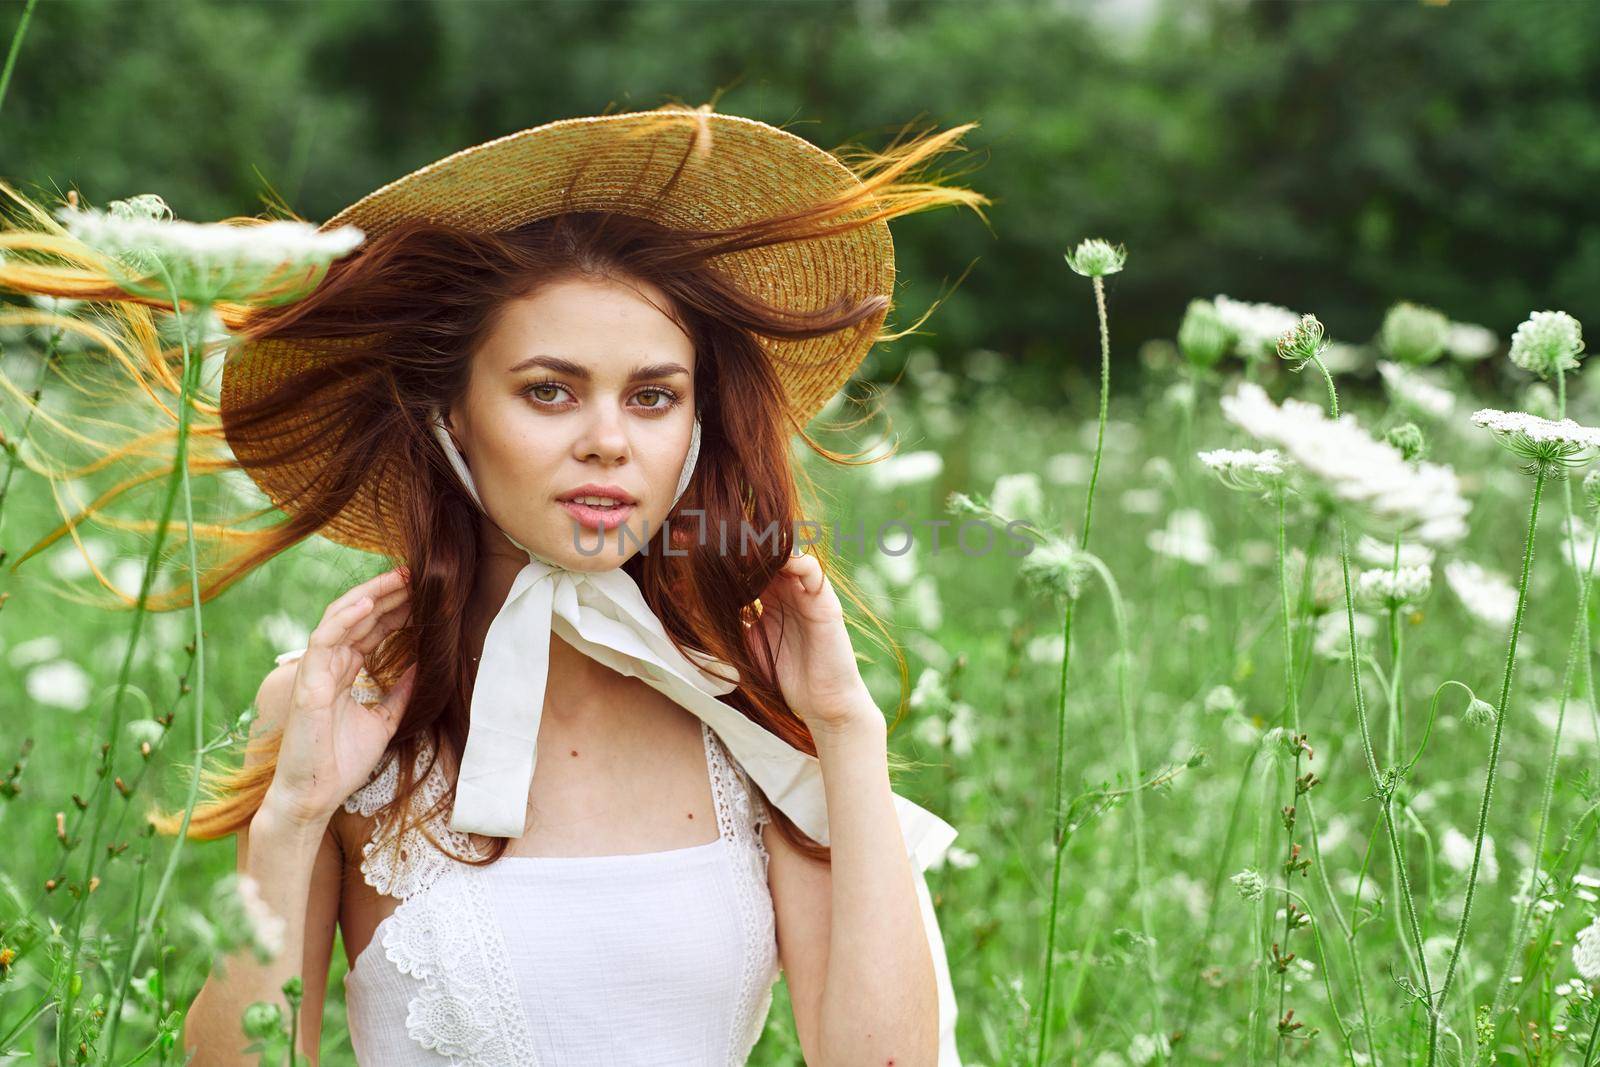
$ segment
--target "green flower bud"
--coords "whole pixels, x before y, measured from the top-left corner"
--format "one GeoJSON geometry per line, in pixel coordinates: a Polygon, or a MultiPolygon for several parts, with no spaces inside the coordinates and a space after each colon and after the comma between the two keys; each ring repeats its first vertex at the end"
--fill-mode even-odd
{"type": "Polygon", "coordinates": [[[1426,443],[1421,429],[1414,423],[1409,422],[1390,429],[1385,435],[1385,441],[1400,451],[1407,461],[1413,461],[1421,458],[1426,450],[1426,443]]]}
{"type": "Polygon", "coordinates": [[[1590,510],[1600,509],[1600,469],[1593,469],[1585,476],[1582,485],[1586,507],[1590,510]]]}
{"type": "Polygon", "coordinates": [[[1058,601],[1077,600],[1089,575],[1090,567],[1082,561],[1074,545],[1058,538],[1052,538],[1024,556],[1018,566],[1018,573],[1030,587],[1058,601]]]}
{"type": "Polygon", "coordinates": [[[1495,718],[1495,709],[1490,703],[1478,697],[1474,697],[1463,715],[1463,721],[1470,726],[1479,727],[1492,725],[1495,718]]]}
{"type": "Polygon", "coordinates": [[[1514,364],[1547,379],[1557,373],[1577,369],[1584,346],[1580,322],[1563,311],[1536,311],[1516,329],[1511,342],[1509,355],[1514,364]]]}
{"type": "Polygon", "coordinates": [[[1259,873],[1253,868],[1246,868],[1230,878],[1230,881],[1245,901],[1256,902],[1262,900],[1265,894],[1265,882],[1259,873]]]}
{"type": "Polygon", "coordinates": [[[1533,382],[1522,391],[1518,406],[1522,411],[1548,419],[1555,419],[1558,405],[1558,400],[1553,389],[1542,382],[1533,382]]]}
{"type": "Polygon", "coordinates": [[[1279,338],[1277,344],[1277,353],[1280,358],[1299,364],[1293,369],[1299,370],[1308,362],[1319,358],[1331,343],[1325,337],[1325,328],[1315,315],[1305,313],[1294,327],[1284,332],[1279,338]]]}
{"type": "Polygon", "coordinates": [[[253,1039],[265,1039],[281,1032],[284,1026],[283,1011],[277,1004],[263,1001],[251,1004],[243,1014],[242,1027],[245,1035],[253,1039]]]}
{"type": "Polygon", "coordinates": [[[1086,239],[1080,243],[1074,251],[1064,254],[1072,270],[1084,276],[1099,277],[1121,271],[1126,261],[1126,249],[1120,245],[1114,246],[1102,239],[1086,239]]]}
{"type": "Polygon", "coordinates": [[[1443,354],[1449,336],[1450,320],[1438,310],[1406,302],[1401,302],[1392,306],[1387,313],[1380,329],[1380,345],[1397,362],[1415,364],[1431,363],[1443,354]]]}
{"type": "Polygon", "coordinates": [[[1195,367],[1208,368],[1216,364],[1237,342],[1237,337],[1224,321],[1211,301],[1196,298],[1190,301],[1178,332],[1177,342],[1185,358],[1195,367]]]}

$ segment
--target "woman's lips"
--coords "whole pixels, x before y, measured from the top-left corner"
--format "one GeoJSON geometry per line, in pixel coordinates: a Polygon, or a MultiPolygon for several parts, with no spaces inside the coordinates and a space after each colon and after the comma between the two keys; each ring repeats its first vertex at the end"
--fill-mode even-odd
{"type": "Polygon", "coordinates": [[[563,508],[581,524],[592,529],[609,530],[621,525],[634,510],[634,504],[620,503],[611,507],[602,507],[570,501],[558,501],[563,508]]]}

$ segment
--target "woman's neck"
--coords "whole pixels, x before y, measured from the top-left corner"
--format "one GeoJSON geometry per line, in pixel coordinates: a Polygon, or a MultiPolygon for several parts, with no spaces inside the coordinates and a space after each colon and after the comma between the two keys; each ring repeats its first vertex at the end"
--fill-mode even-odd
{"type": "MultiPolygon", "coordinates": [[[[528,563],[527,555],[510,543],[497,531],[493,531],[500,543],[481,545],[473,591],[469,598],[464,635],[464,652],[476,667],[491,623],[502,607],[517,575],[528,563]]],[[[591,658],[552,633],[546,689],[548,708],[559,713],[580,711],[584,706],[601,706],[627,682],[625,677],[591,658]]]]}

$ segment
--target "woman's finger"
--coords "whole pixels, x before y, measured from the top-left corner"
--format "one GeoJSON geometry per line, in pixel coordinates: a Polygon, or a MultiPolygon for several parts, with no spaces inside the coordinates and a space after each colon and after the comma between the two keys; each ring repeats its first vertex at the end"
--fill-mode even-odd
{"type": "Polygon", "coordinates": [[[364,596],[370,596],[375,600],[399,588],[407,586],[408,582],[401,568],[396,568],[373,577],[353,587],[337,598],[330,604],[324,615],[324,621],[343,610],[345,606],[357,602],[364,596]]]}
{"type": "Polygon", "coordinates": [[[352,639],[351,646],[364,657],[371,654],[389,635],[404,625],[410,619],[410,606],[407,602],[395,605],[381,616],[374,616],[370,627],[358,637],[352,639]]]}

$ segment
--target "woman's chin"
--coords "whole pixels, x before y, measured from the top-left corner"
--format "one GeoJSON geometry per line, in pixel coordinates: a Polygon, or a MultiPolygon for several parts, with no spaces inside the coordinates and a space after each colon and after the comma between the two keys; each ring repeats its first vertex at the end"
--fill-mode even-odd
{"type": "Polygon", "coordinates": [[[547,558],[573,571],[603,571],[620,566],[659,535],[659,523],[653,522],[647,527],[643,519],[630,517],[624,524],[607,529],[594,527],[564,518],[555,534],[545,542],[547,549],[535,549],[547,558]]]}

